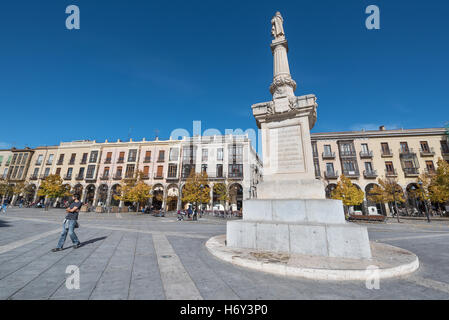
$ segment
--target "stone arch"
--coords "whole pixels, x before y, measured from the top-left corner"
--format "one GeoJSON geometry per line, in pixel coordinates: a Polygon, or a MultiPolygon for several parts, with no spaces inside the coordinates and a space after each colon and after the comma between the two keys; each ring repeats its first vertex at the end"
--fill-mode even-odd
{"type": "Polygon", "coordinates": [[[212,196],[212,203],[213,207],[218,206],[220,210],[224,210],[225,209],[226,201],[220,200],[219,199],[219,194],[217,194],[215,190],[215,186],[220,185],[222,185],[225,191],[228,192],[228,189],[225,183],[223,182],[218,182],[214,184],[212,188],[213,189],[212,196]]]}
{"type": "Polygon", "coordinates": [[[37,188],[35,184],[33,183],[32,183],[27,186],[28,191],[27,189],[25,192],[25,201],[29,203],[31,203],[33,202],[35,197],[36,197],[37,188]]]}
{"type": "Polygon", "coordinates": [[[109,188],[108,187],[106,184],[101,184],[97,189],[97,203],[102,203],[100,204],[105,205],[107,201],[109,188]]]}
{"type": "Polygon", "coordinates": [[[96,188],[94,184],[90,184],[86,186],[85,199],[85,201],[83,202],[90,204],[88,205],[93,205],[94,200],[95,198],[95,194],[96,188]]]}
{"type": "Polygon", "coordinates": [[[336,184],[330,183],[332,184],[328,184],[325,188],[325,192],[327,200],[328,199],[332,199],[332,195],[333,189],[334,191],[337,186],[337,184],[336,184]]]}
{"type": "MultiPolygon", "coordinates": [[[[375,183],[371,183],[365,186],[365,194],[366,204],[367,208],[372,207],[376,207],[377,213],[377,214],[386,215],[387,215],[386,209],[384,203],[376,203],[373,201],[369,200],[369,196],[372,192],[372,189],[376,186],[378,186],[379,185],[375,183]]],[[[370,210],[369,208],[368,211],[370,210]]]]}
{"type": "Polygon", "coordinates": [[[119,196],[120,194],[120,184],[116,184],[112,186],[110,192],[110,205],[113,206],[119,206],[120,202],[120,200],[115,199],[114,195],[115,196],[119,196]]]}
{"type": "Polygon", "coordinates": [[[239,183],[233,183],[228,186],[229,197],[229,202],[232,208],[232,210],[239,210],[242,208],[243,200],[243,188],[241,184],[239,183]]]}
{"type": "Polygon", "coordinates": [[[155,184],[152,189],[152,196],[153,194],[152,201],[152,205],[154,210],[160,210],[162,207],[164,199],[164,187],[162,184],[158,183],[159,184],[155,184]]]}
{"type": "Polygon", "coordinates": [[[166,211],[172,211],[176,210],[178,206],[178,202],[180,197],[179,188],[177,184],[170,184],[167,187],[166,211]]]}

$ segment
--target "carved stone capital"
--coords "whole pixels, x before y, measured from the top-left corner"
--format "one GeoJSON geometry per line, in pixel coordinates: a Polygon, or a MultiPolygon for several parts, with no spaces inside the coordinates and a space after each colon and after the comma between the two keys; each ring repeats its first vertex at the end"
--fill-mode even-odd
{"type": "Polygon", "coordinates": [[[273,79],[273,81],[269,88],[271,94],[274,96],[275,94],[280,95],[284,92],[282,92],[283,87],[287,86],[291,88],[294,92],[295,91],[297,86],[296,82],[292,79],[290,75],[282,75],[273,79]]]}

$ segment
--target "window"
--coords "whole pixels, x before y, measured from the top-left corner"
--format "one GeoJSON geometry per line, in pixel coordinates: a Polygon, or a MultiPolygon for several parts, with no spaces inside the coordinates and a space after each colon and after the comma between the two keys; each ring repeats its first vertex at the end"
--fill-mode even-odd
{"type": "Polygon", "coordinates": [[[179,148],[170,148],[169,161],[177,161],[179,156],[179,148]]]}
{"type": "Polygon", "coordinates": [[[408,153],[409,149],[408,148],[408,143],[406,142],[400,142],[400,147],[401,153],[408,153]]]}
{"type": "Polygon", "coordinates": [[[63,164],[64,158],[64,154],[60,154],[58,162],[58,164],[63,164]]]}
{"type": "Polygon", "coordinates": [[[182,178],[188,178],[191,172],[195,170],[195,165],[193,164],[183,164],[182,169],[182,178]]]}
{"type": "Polygon", "coordinates": [[[217,151],[217,159],[218,161],[222,161],[223,159],[223,148],[218,148],[217,151]]]}
{"type": "Polygon", "coordinates": [[[145,154],[144,162],[150,162],[151,160],[151,151],[146,151],[145,154]]]}
{"type": "Polygon", "coordinates": [[[14,168],[12,172],[11,178],[14,179],[15,179],[16,175],[17,175],[18,169],[19,167],[18,166],[14,167],[14,168]]]}
{"type": "Polygon", "coordinates": [[[44,174],[44,178],[48,176],[49,176],[50,170],[51,169],[47,167],[45,170],[44,174]]]}
{"type": "Polygon", "coordinates": [[[447,141],[440,141],[442,153],[446,153],[445,154],[449,153],[449,146],[447,141]]]}
{"type": "Polygon", "coordinates": [[[18,155],[16,154],[14,154],[12,160],[11,164],[14,165],[16,161],[18,155]]]}
{"type": "Polygon", "coordinates": [[[161,150],[159,151],[158,162],[163,162],[165,157],[165,151],[163,150],[161,150]]]}
{"type": "Polygon", "coordinates": [[[386,162],[385,164],[387,173],[394,173],[395,170],[394,169],[393,163],[391,162],[386,162]]]}
{"type": "Polygon", "coordinates": [[[126,168],[126,178],[132,178],[134,174],[134,168],[135,168],[134,164],[128,164],[126,168]]]}
{"type": "Polygon", "coordinates": [[[109,176],[110,167],[109,169],[109,167],[105,167],[103,173],[103,177],[106,178],[109,176]]]}
{"type": "Polygon", "coordinates": [[[191,164],[195,162],[196,158],[196,147],[195,147],[192,145],[183,148],[183,162],[188,162],[191,164]]]}
{"type": "Polygon", "coordinates": [[[326,163],[326,171],[328,174],[332,174],[333,176],[334,172],[334,167],[333,163],[326,163]]]}
{"type": "Polygon", "coordinates": [[[332,151],[331,149],[331,145],[324,145],[324,154],[327,155],[331,155],[332,151]]]}
{"type": "Polygon", "coordinates": [[[37,161],[36,160],[36,165],[41,165],[43,160],[43,155],[41,155],[43,154],[39,155],[37,161]]]}
{"type": "Polygon", "coordinates": [[[128,162],[134,162],[136,161],[137,151],[136,149],[131,149],[133,150],[129,150],[128,158],[128,162]]]}
{"type": "Polygon", "coordinates": [[[243,177],[243,165],[241,164],[229,164],[229,169],[228,176],[231,178],[239,178],[243,177]]]}
{"type": "Polygon", "coordinates": [[[425,152],[429,152],[429,147],[427,141],[421,141],[420,143],[421,151],[425,152]]]}
{"type": "Polygon", "coordinates": [[[350,154],[352,151],[353,150],[352,145],[351,143],[343,143],[340,145],[340,149],[343,154],[350,154]]]}
{"type": "Polygon", "coordinates": [[[60,166],[59,168],[56,169],[56,175],[60,176],[61,170],[60,166]]]}
{"type": "Polygon", "coordinates": [[[72,153],[71,156],[69,164],[71,164],[71,165],[75,163],[76,155],[76,153],[72,153]]]}
{"type": "Polygon", "coordinates": [[[382,154],[387,155],[391,154],[390,153],[390,151],[388,143],[381,143],[382,154]]]}
{"type": "Polygon", "coordinates": [[[316,157],[318,156],[318,151],[316,142],[312,142],[312,146],[313,156],[316,157]]]}
{"type": "Polygon", "coordinates": [[[120,165],[118,168],[117,166],[116,173],[116,177],[120,178],[122,175],[122,168],[120,165]]]}
{"type": "Polygon", "coordinates": [[[367,173],[373,172],[373,167],[371,162],[365,162],[365,169],[367,173]]]}
{"type": "Polygon", "coordinates": [[[94,176],[95,167],[97,166],[93,165],[89,165],[87,168],[86,179],[92,179],[94,176]]]}
{"type": "Polygon", "coordinates": [[[24,170],[24,166],[20,166],[18,174],[17,179],[21,179],[22,177],[23,172],[24,170]]]}
{"type": "Polygon", "coordinates": [[[50,154],[47,161],[47,165],[51,165],[53,161],[54,155],[52,154],[50,154]]]}
{"type": "Polygon", "coordinates": [[[320,176],[320,171],[319,162],[318,158],[315,158],[313,159],[314,165],[315,176],[318,177],[320,176]]]}
{"type": "Polygon", "coordinates": [[[88,153],[83,153],[82,160],[81,159],[81,164],[85,164],[87,161],[88,153]]]}
{"type": "Polygon", "coordinates": [[[207,164],[202,164],[201,167],[201,171],[202,173],[206,173],[207,175],[207,164]]]}
{"type": "Polygon", "coordinates": [[[413,168],[414,168],[414,164],[413,161],[408,160],[404,160],[404,167],[408,169],[413,168]]]}
{"type": "Polygon", "coordinates": [[[83,179],[84,175],[85,168],[83,167],[79,169],[78,177],[79,179],[83,179]]]}
{"type": "Polygon", "coordinates": [[[202,161],[204,162],[208,161],[208,149],[203,148],[202,151],[202,161]]]}
{"type": "Polygon", "coordinates": [[[73,171],[73,168],[68,168],[67,171],[66,177],[70,179],[71,179],[73,171]]]}
{"type": "Polygon", "coordinates": [[[368,144],[361,144],[361,149],[363,153],[368,153],[369,151],[368,144]]]}
{"type": "Polygon", "coordinates": [[[177,165],[175,164],[169,164],[168,169],[168,177],[171,178],[175,178],[177,175],[177,165]]]}
{"type": "Polygon", "coordinates": [[[10,164],[12,156],[10,155],[8,158],[8,159],[5,165],[8,166],[10,164]]]}
{"type": "Polygon", "coordinates": [[[434,173],[435,171],[435,169],[433,161],[426,161],[426,168],[429,174],[430,173],[434,173]]]}
{"type": "Polygon", "coordinates": [[[344,174],[349,174],[349,175],[358,173],[357,172],[357,165],[355,161],[350,160],[346,160],[342,161],[342,162],[344,174]]]}
{"type": "Polygon", "coordinates": [[[105,158],[105,163],[111,163],[112,157],[112,152],[107,152],[106,159],[105,158]]]}
{"type": "Polygon", "coordinates": [[[37,177],[39,172],[39,168],[35,168],[32,176],[35,177],[37,177]]]}
{"type": "Polygon", "coordinates": [[[223,177],[223,164],[217,164],[216,176],[220,178],[223,177]]]}
{"type": "Polygon", "coordinates": [[[163,166],[158,166],[157,168],[157,172],[156,177],[160,178],[163,177],[163,166]]]}
{"type": "Polygon", "coordinates": [[[4,171],[3,175],[3,179],[5,179],[8,173],[8,169],[10,168],[5,168],[4,171]]]}
{"type": "Polygon", "coordinates": [[[28,157],[29,154],[27,153],[25,154],[24,154],[22,162],[23,165],[25,165],[27,161],[28,157]]]}
{"type": "Polygon", "coordinates": [[[96,163],[97,161],[98,155],[98,151],[92,151],[90,154],[89,163],[96,163]]]}
{"type": "Polygon", "coordinates": [[[125,152],[120,152],[119,154],[118,163],[122,163],[124,162],[125,152]]]}
{"type": "Polygon", "coordinates": [[[143,171],[144,177],[147,178],[149,177],[149,166],[144,166],[143,171]]]}
{"type": "Polygon", "coordinates": [[[21,164],[21,159],[22,161],[23,154],[19,154],[19,155],[17,159],[17,163],[18,165],[21,164]]]}
{"type": "Polygon", "coordinates": [[[239,145],[231,145],[233,146],[229,146],[229,162],[234,163],[239,163],[243,162],[243,146],[239,145]]]}

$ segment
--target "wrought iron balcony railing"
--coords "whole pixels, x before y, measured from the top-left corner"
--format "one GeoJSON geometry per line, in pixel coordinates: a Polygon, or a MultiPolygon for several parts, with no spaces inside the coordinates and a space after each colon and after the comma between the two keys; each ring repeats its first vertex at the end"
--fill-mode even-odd
{"type": "Polygon", "coordinates": [[[377,171],[378,170],[364,170],[363,174],[365,178],[376,178],[378,176],[377,171]]]}
{"type": "Polygon", "coordinates": [[[386,168],[385,173],[385,175],[388,177],[394,177],[398,176],[397,171],[396,169],[388,170],[386,168]]]}
{"type": "Polygon", "coordinates": [[[334,159],[335,157],[335,152],[323,152],[322,154],[322,158],[325,159],[334,159]]]}
{"type": "Polygon", "coordinates": [[[343,170],[343,174],[348,177],[359,177],[360,175],[359,171],[357,170],[343,170]]]}
{"type": "Polygon", "coordinates": [[[326,170],[324,173],[325,178],[330,179],[338,179],[339,175],[338,176],[338,171],[330,170],[326,170]]]}
{"type": "Polygon", "coordinates": [[[417,168],[403,168],[404,172],[406,176],[418,176],[419,174],[419,169],[417,168]]]}
{"type": "Polygon", "coordinates": [[[360,154],[360,158],[372,158],[373,156],[373,151],[371,150],[367,150],[369,151],[360,151],[359,156],[360,154]]]}
{"type": "Polygon", "coordinates": [[[420,148],[420,155],[423,156],[434,156],[435,154],[434,149],[432,146],[431,148],[425,149],[420,148]]]}
{"type": "Polygon", "coordinates": [[[382,149],[381,152],[381,156],[384,157],[392,157],[393,155],[392,149],[382,149]]]}

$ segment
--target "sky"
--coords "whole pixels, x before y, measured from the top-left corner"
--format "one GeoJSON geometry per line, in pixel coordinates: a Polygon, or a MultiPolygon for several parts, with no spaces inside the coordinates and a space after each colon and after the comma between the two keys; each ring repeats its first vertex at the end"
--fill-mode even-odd
{"type": "Polygon", "coordinates": [[[0,6],[0,148],[53,145],[66,141],[89,139],[98,141],[123,139],[167,139],[174,129],[184,129],[193,134],[193,121],[201,121],[201,130],[216,129],[223,133],[228,129],[257,130],[250,105],[272,100],[268,89],[272,79],[271,28],[270,20],[276,11],[280,11],[284,19],[284,28],[289,45],[288,55],[292,77],[299,84],[295,95],[316,94],[318,101],[318,120],[311,132],[325,132],[355,130],[374,130],[384,124],[387,129],[406,128],[442,127],[449,121],[449,25],[447,21],[449,2],[440,0],[415,1],[409,0],[360,0],[224,1],[72,0],[20,1],[4,0],[0,6]],[[380,30],[368,30],[365,25],[367,6],[372,4],[380,7],[380,30]],[[80,10],[80,30],[66,29],[66,8],[76,4],[80,10]]]}

